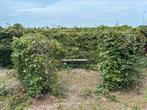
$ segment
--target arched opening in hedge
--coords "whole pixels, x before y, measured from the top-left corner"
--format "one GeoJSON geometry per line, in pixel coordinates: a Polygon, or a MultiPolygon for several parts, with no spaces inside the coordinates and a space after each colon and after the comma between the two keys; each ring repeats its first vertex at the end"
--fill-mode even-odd
{"type": "Polygon", "coordinates": [[[110,31],[112,30],[104,32],[98,31],[94,33],[93,32],[79,33],[63,33],[65,32],[50,34],[46,37],[40,34],[34,34],[26,35],[20,38],[16,38],[13,42],[13,53],[12,55],[14,64],[17,71],[16,74],[18,78],[22,83],[30,95],[39,97],[45,91],[50,90],[56,93],[60,91],[55,85],[59,85],[55,77],[55,66],[57,69],[63,66],[61,62],[60,63],[61,59],[90,59],[90,64],[82,66],[88,69],[92,63],[93,67],[98,68],[101,72],[102,78],[103,76],[103,81],[102,85],[98,86],[98,91],[102,88],[110,90],[127,89],[134,86],[138,81],[140,76],[138,71],[139,65],[139,60],[143,51],[144,40],[142,36],[139,32],[135,30],[126,32],[118,31],[110,31]]]}

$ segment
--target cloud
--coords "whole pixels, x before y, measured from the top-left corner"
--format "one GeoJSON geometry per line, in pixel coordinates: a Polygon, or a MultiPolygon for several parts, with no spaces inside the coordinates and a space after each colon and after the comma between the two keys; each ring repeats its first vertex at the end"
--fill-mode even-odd
{"type": "Polygon", "coordinates": [[[27,7],[19,8],[19,10],[14,11],[18,14],[24,13],[41,14],[55,13],[74,12],[81,12],[86,11],[84,12],[89,11],[87,12],[91,11],[108,12],[113,12],[126,9],[127,7],[128,9],[128,5],[123,4],[126,2],[123,1],[119,2],[115,2],[111,1],[112,2],[107,1],[103,0],[105,1],[91,0],[78,0],[80,1],[76,0],[75,1],[69,0],[62,0],[60,1],[55,3],[51,5],[48,5],[44,7],[38,6],[36,4],[36,7],[32,6],[33,7],[27,7]],[[117,5],[120,3],[121,5],[122,6],[117,5]],[[109,6],[113,5],[113,8],[109,6]],[[101,10],[102,9],[104,10],[101,10]]]}
{"type": "Polygon", "coordinates": [[[141,19],[143,11],[146,10],[147,5],[147,1],[143,0],[92,0],[6,0],[1,2],[0,6],[2,6],[2,10],[0,10],[1,15],[0,16],[6,16],[11,17],[15,20],[16,18],[25,23],[32,22],[33,26],[35,24],[34,23],[51,24],[72,25],[85,25],[110,24],[115,24],[115,22],[119,21],[123,23],[124,25],[125,23],[132,24],[138,24],[140,23],[139,19],[141,19]]]}
{"type": "Polygon", "coordinates": [[[84,0],[61,0],[57,2],[56,2],[53,4],[45,4],[47,5],[42,7],[42,6],[38,4],[32,4],[29,2],[20,3],[23,1],[21,1],[17,2],[16,6],[20,6],[16,8],[20,9],[15,11],[18,13],[35,13],[33,14],[39,13],[56,12],[61,12],[78,11],[85,11],[94,9],[98,11],[102,11],[112,12],[124,10],[129,8],[133,6],[134,7],[141,5],[140,6],[140,7],[147,3],[147,1],[140,2],[139,0],[130,1],[122,0],[117,1],[115,0],[84,0]],[[104,9],[102,10],[97,10],[99,9],[104,9]],[[20,5],[24,4],[23,5],[23,6],[20,5]]]}

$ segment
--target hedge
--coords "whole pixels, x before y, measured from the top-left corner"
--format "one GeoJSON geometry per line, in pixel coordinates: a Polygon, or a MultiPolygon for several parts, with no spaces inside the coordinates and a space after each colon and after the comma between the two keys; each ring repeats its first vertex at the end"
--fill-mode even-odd
{"type": "MultiPolygon", "coordinates": [[[[112,27],[103,26],[95,28],[63,28],[51,29],[33,28],[29,29],[29,28],[25,29],[25,33],[31,33],[26,35],[22,36],[24,33],[11,31],[2,31],[0,45],[0,53],[3,57],[0,58],[1,65],[10,61],[11,56],[11,52],[13,51],[12,55],[12,59],[14,64],[14,68],[16,69],[16,75],[24,87],[27,93],[31,96],[40,97],[41,95],[49,90],[53,93],[60,94],[60,85],[56,78],[55,70],[59,63],[60,63],[60,59],[77,58],[85,58],[90,60],[93,67],[98,67],[100,70],[103,78],[103,82],[97,89],[98,91],[102,88],[110,90],[128,89],[128,88],[133,87],[138,83],[140,75],[138,71],[139,64],[139,60],[141,57],[143,51],[143,47],[145,39],[144,38],[144,34],[141,34],[138,28],[134,28],[126,26],[118,27],[120,26],[112,27]],[[13,39],[13,43],[12,40],[13,36],[15,36],[18,38],[13,39]],[[5,57],[8,61],[4,61],[5,57]],[[12,44],[12,50],[11,48],[11,42],[12,44]]],[[[15,26],[16,30],[18,28],[20,26],[15,26]]]]}
{"type": "MultiPolygon", "coordinates": [[[[13,26],[11,26],[7,28],[1,29],[0,36],[3,36],[0,38],[0,41],[1,41],[5,39],[8,44],[5,45],[3,45],[3,43],[0,42],[0,46],[2,44],[5,48],[2,49],[2,51],[3,51],[3,49],[6,49],[7,52],[7,49],[11,50],[10,44],[11,44],[12,41],[12,37],[16,36],[15,37],[21,37],[23,34],[27,34],[27,33],[41,33],[43,35],[47,36],[48,37],[48,39],[52,39],[55,40],[60,43],[61,46],[62,45],[63,48],[61,50],[58,54],[56,54],[56,57],[62,59],[62,58],[87,58],[90,59],[91,62],[90,62],[90,64],[93,64],[96,65],[97,64],[97,60],[96,59],[98,58],[96,57],[95,52],[97,50],[97,46],[96,45],[99,44],[99,37],[101,33],[110,31],[110,30],[118,31],[118,32],[129,32],[135,29],[142,30],[142,28],[140,27],[139,28],[133,28],[129,26],[114,26],[114,27],[108,27],[108,26],[99,26],[99,27],[94,27],[94,28],[24,28],[21,25],[17,24],[13,26]],[[6,48],[6,45],[10,47],[6,48]],[[64,49],[64,52],[63,52],[64,49]]],[[[4,61],[5,62],[4,60],[8,60],[6,62],[12,62],[10,60],[11,59],[10,55],[11,53],[9,54],[8,52],[7,57],[5,57],[5,55],[2,56],[1,58],[2,58],[3,62],[1,62],[1,67],[4,61]],[[6,58],[4,59],[4,57],[6,58]]],[[[11,63],[7,65],[11,65],[11,63]]],[[[146,30],[142,31],[145,32],[146,30]]],[[[3,53],[3,52],[0,52],[3,53]]]]}
{"type": "Polygon", "coordinates": [[[55,69],[54,60],[53,62],[54,56],[53,50],[54,52],[54,43],[50,42],[47,38],[39,34],[27,34],[20,38],[15,38],[12,44],[13,51],[12,55],[12,59],[14,64],[14,67],[16,71],[16,76],[24,87],[26,91],[29,95],[34,97],[38,97],[43,96],[41,95],[49,90],[55,94],[57,94],[60,92],[58,88],[59,84],[56,79],[55,69]]]}
{"type": "Polygon", "coordinates": [[[16,37],[21,37],[23,34],[23,26],[22,26],[19,24],[15,24],[12,26],[7,27],[9,28],[4,28],[0,29],[0,66],[5,67],[12,67],[12,63],[11,56],[12,52],[11,45],[14,35],[16,37]]]}
{"type": "Polygon", "coordinates": [[[99,61],[98,65],[100,69],[102,77],[103,77],[103,82],[102,84],[98,86],[97,91],[100,91],[102,88],[107,89],[111,91],[115,90],[119,90],[132,88],[136,86],[136,84],[139,84],[140,75],[139,68],[139,62],[143,52],[144,37],[139,33],[136,31],[131,32],[127,33],[114,31],[110,31],[110,32],[103,33],[103,34],[101,37],[101,43],[99,44],[98,57],[99,61]]]}
{"type": "MultiPolygon", "coordinates": [[[[62,58],[71,59],[79,59],[77,58],[89,59],[90,63],[89,62],[89,67],[92,63],[92,68],[96,66],[98,62],[98,60],[97,56],[95,52],[98,50],[98,46],[97,45],[102,42],[101,41],[100,36],[101,38],[102,33],[106,32],[106,33],[112,30],[113,31],[124,32],[128,32],[128,33],[134,30],[138,30],[137,29],[130,27],[126,26],[118,27],[114,27],[100,26],[102,27],[92,28],[80,28],[58,29],[42,30],[41,33],[46,36],[50,39],[55,39],[62,44],[65,51],[59,56],[62,60],[62,58]]],[[[86,66],[88,65],[83,65],[86,66]]]]}

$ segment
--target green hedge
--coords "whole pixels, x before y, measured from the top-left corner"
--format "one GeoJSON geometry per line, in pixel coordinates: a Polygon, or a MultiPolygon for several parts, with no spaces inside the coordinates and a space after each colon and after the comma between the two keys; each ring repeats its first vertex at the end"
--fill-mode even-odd
{"type": "MultiPolygon", "coordinates": [[[[32,96],[39,97],[48,90],[55,94],[59,94],[61,93],[60,89],[60,85],[56,78],[56,74],[54,74],[55,69],[58,65],[60,63],[60,59],[77,58],[88,58],[93,67],[99,66],[103,79],[103,83],[97,88],[98,92],[101,88],[105,88],[109,90],[127,89],[136,85],[140,75],[138,71],[139,64],[139,60],[141,56],[143,50],[144,40],[143,34],[141,34],[138,28],[134,28],[126,26],[118,27],[120,26],[112,27],[102,26],[95,28],[72,28],[50,29],[43,29],[37,28],[29,29],[25,29],[24,33],[30,33],[32,34],[27,34],[22,37],[23,33],[15,31],[10,28],[11,31],[1,31],[0,52],[1,57],[0,58],[1,65],[4,65],[4,63],[9,64],[10,59],[10,55],[13,49],[12,59],[13,58],[14,67],[16,70],[16,75],[17,77],[23,85],[28,94],[32,96]],[[14,36],[18,37],[14,39],[13,44],[12,41],[12,37],[14,36]],[[12,44],[12,49],[11,48],[11,42],[12,44]],[[6,59],[7,61],[3,61],[6,59]]],[[[14,26],[17,31],[17,28],[20,26],[14,26]]],[[[87,67],[87,65],[83,65],[87,67]]]]}
{"type": "Polygon", "coordinates": [[[110,31],[110,32],[103,33],[103,34],[101,37],[101,41],[99,45],[98,56],[99,62],[98,64],[101,72],[102,78],[103,76],[103,81],[102,85],[99,85],[97,89],[97,91],[103,90],[102,89],[102,88],[110,90],[117,90],[133,88],[138,83],[140,76],[138,69],[139,71],[139,63],[141,56],[143,52],[144,37],[138,32],[137,31],[133,31],[128,33],[114,31],[110,31]]]}
{"type": "MultiPolygon", "coordinates": [[[[101,43],[101,39],[100,38],[104,32],[109,32],[110,30],[114,31],[123,32],[129,32],[127,33],[137,29],[130,27],[126,26],[118,27],[114,27],[100,26],[102,27],[92,28],[76,28],[58,29],[42,30],[41,33],[48,37],[50,39],[54,39],[61,43],[63,48],[64,48],[64,52],[62,54],[58,54],[61,55],[56,57],[71,59],[71,58],[76,59],[78,58],[89,59],[89,61],[90,61],[88,66],[92,66],[92,68],[96,66],[98,62],[96,53],[95,53],[98,49],[98,44],[101,43]]],[[[85,66],[86,66],[87,69],[87,65],[82,65],[85,66]]]]}
{"type": "Polygon", "coordinates": [[[137,29],[139,29],[142,34],[143,34],[146,39],[146,41],[144,47],[144,53],[147,54],[147,26],[141,26],[137,29]]]}
{"type": "MultiPolygon", "coordinates": [[[[95,52],[97,50],[97,46],[95,45],[98,45],[100,41],[99,38],[100,35],[101,37],[101,33],[110,31],[111,30],[122,32],[129,32],[135,29],[141,29],[140,27],[138,28],[134,28],[127,26],[117,26],[111,27],[105,26],[101,26],[93,28],[50,28],[52,29],[46,28],[24,28],[19,24],[15,24],[15,25],[5,28],[0,31],[0,46],[1,46],[1,44],[5,47],[3,48],[1,54],[2,52],[3,54],[3,49],[8,49],[11,50],[11,49],[10,45],[12,41],[12,37],[20,37],[24,34],[31,33],[40,33],[48,37],[48,39],[52,39],[57,41],[58,42],[59,42],[62,47],[58,51],[58,53],[56,53],[55,57],[60,59],[65,58],[87,58],[91,60],[90,64],[94,64],[95,65],[98,63],[96,59],[97,59],[95,52]],[[4,42],[9,44],[5,44],[1,43],[1,41],[4,41],[4,40],[6,41],[4,42]],[[10,47],[7,47],[8,46],[10,47]]],[[[4,55],[0,54],[2,55],[1,59],[4,61],[0,63],[1,64],[0,66],[2,66],[2,65],[5,61],[3,60],[7,60],[6,62],[11,62],[10,59],[11,58],[10,55],[12,53],[8,53],[6,58],[4,53],[4,55]],[[5,59],[4,58],[5,56],[5,59]]]]}
{"type": "Polygon", "coordinates": [[[57,95],[59,91],[60,92],[56,86],[59,86],[59,84],[56,79],[55,69],[54,60],[53,62],[54,56],[54,51],[55,43],[51,42],[45,37],[39,34],[28,34],[20,38],[15,38],[12,44],[13,52],[12,57],[15,69],[16,69],[16,75],[19,80],[23,85],[25,89],[30,96],[39,97],[44,93],[49,90],[57,95]]]}
{"type": "Polygon", "coordinates": [[[15,24],[12,26],[7,27],[9,28],[4,28],[0,29],[0,66],[5,67],[12,67],[12,63],[11,56],[12,52],[11,45],[14,35],[16,37],[21,37],[23,34],[23,27],[19,24],[15,24]]]}
{"type": "Polygon", "coordinates": [[[12,65],[11,56],[12,51],[11,48],[0,48],[0,57],[1,55],[0,60],[0,66],[4,67],[9,66],[10,67],[12,65]]]}
{"type": "Polygon", "coordinates": [[[10,46],[12,41],[12,37],[10,33],[5,31],[6,30],[0,30],[0,66],[2,66],[3,67],[12,65],[11,56],[11,51],[12,53],[11,47],[12,46],[10,46]]]}
{"type": "Polygon", "coordinates": [[[61,52],[63,53],[59,53],[57,57],[61,59],[79,59],[77,58],[83,59],[81,58],[85,59],[89,59],[90,60],[90,64],[94,64],[96,65],[97,63],[95,51],[97,50],[97,46],[99,42],[99,36],[101,32],[97,31],[98,32],[84,32],[86,31],[80,32],[82,31],[78,32],[79,31],[75,32],[74,33],[74,29],[72,32],[72,30],[68,32],[69,31],[65,30],[63,31],[59,31],[55,33],[51,33],[47,31],[46,34],[44,33],[49,39],[54,39],[59,42],[62,46],[62,49],[65,50],[61,52]]]}

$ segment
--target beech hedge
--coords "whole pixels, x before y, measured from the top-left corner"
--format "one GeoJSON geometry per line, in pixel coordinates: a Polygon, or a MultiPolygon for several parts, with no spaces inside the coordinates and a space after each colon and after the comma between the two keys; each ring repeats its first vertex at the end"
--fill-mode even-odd
{"type": "Polygon", "coordinates": [[[98,65],[101,72],[101,74],[103,78],[103,82],[102,84],[98,86],[97,91],[104,89],[111,90],[109,91],[127,89],[135,87],[136,84],[139,84],[140,75],[139,68],[140,68],[139,63],[140,60],[143,52],[144,38],[138,31],[126,32],[111,31],[109,32],[103,33],[103,35],[101,37],[101,41],[98,46],[99,46],[98,55],[99,62],[98,65]]]}
{"type": "Polygon", "coordinates": [[[14,38],[13,42],[12,43],[12,50],[13,48],[12,58],[14,65],[15,71],[16,69],[16,74],[15,74],[18,79],[24,87],[26,91],[29,95],[34,97],[38,97],[42,96],[42,94],[48,91],[53,92],[58,95],[60,88],[58,89],[60,86],[56,78],[55,69],[55,65],[53,60],[54,58],[54,52],[53,54],[54,49],[54,45],[55,43],[49,41],[45,36],[38,34],[27,34],[20,38],[14,38]]]}
{"type": "Polygon", "coordinates": [[[12,51],[11,44],[14,36],[15,37],[21,37],[23,34],[23,26],[19,24],[15,24],[12,26],[10,26],[6,28],[0,28],[0,66],[3,67],[12,67],[13,64],[12,63],[11,57],[12,51]]]}

